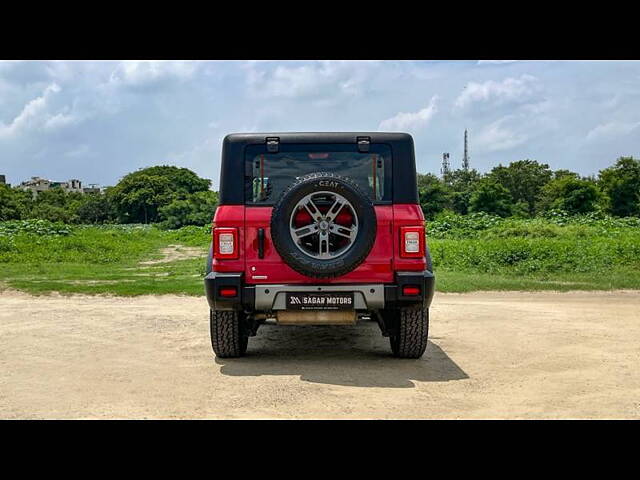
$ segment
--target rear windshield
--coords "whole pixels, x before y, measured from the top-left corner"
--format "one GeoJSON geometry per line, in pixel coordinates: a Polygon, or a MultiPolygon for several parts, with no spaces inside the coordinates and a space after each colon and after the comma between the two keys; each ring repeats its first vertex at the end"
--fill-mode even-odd
{"type": "Polygon", "coordinates": [[[274,204],[286,188],[298,178],[313,172],[331,172],[352,179],[376,203],[390,202],[392,198],[391,185],[391,149],[386,145],[375,144],[370,146],[370,151],[366,153],[358,152],[356,145],[326,144],[317,145],[307,144],[294,145],[286,144],[280,146],[280,153],[267,153],[264,145],[252,145],[247,147],[245,165],[245,200],[247,204],[270,205],[274,204]]]}

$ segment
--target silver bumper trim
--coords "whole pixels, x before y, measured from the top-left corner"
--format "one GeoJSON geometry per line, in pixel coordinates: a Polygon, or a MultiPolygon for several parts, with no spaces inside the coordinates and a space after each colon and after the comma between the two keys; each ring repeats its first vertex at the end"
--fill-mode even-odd
{"type": "Polygon", "coordinates": [[[293,285],[279,284],[269,285],[261,284],[255,286],[255,309],[260,311],[279,310],[286,310],[286,292],[329,292],[350,291],[354,292],[354,305],[356,310],[380,309],[384,307],[384,284],[335,285],[293,285]]]}

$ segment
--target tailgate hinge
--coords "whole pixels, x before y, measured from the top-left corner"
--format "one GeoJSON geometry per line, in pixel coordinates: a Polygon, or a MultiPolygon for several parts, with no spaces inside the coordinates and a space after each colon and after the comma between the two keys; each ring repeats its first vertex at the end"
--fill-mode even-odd
{"type": "Polygon", "coordinates": [[[362,153],[366,153],[369,152],[370,142],[370,137],[359,136],[357,139],[358,151],[362,153]]]}
{"type": "Polygon", "coordinates": [[[271,153],[278,153],[279,149],[279,137],[266,137],[267,152],[271,153]]]}

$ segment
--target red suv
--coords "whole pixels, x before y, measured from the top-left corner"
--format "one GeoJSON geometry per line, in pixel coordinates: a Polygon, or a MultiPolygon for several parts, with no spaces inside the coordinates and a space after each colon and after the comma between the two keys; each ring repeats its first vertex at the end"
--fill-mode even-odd
{"type": "Polygon", "coordinates": [[[353,325],[362,317],[373,317],[390,341],[394,355],[404,358],[420,358],[426,349],[430,306],[434,291],[434,276],[425,237],[424,217],[418,202],[413,138],[405,133],[252,133],[228,135],[223,141],[219,202],[213,221],[213,238],[207,265],[205,289],[210,309],[210,325],[213,350],[218,357],[238,357],[246,352],[249,339],[266,319],[274,319],[278,324],[353,325]]]}

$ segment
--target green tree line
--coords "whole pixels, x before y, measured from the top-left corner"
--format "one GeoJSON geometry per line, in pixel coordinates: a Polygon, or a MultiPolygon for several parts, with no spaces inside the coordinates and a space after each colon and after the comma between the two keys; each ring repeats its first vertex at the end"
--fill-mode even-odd
{"type": "MultiPolygon", "coordinates": [[[[429,174],[418,174],[418,187],[421,205],[426,217],[432,219],[445,210],[464,215],[475,212],[483,212],[504,217],[533,217],[555,210],[578,214],[600,211],[617,216],[640,216],[640,161],[630,157],[621,157],[610,167],[600,171],[596,177],[584,177],[568,170],[551,170],[548,165],[529,159],[512,162],[508,166],[498,165],[484,175],[475,170],[453,170],[442,178],[429,174]]],[[[106,188],[104,193],[90,194],[69,193],[59,188],[41,192],[35,197],[30,192],[0,184],[0,220],[41,219],[72,224],[131,223],[157,223],[166,228],[179,228],[186,225],[205,225],[210,223],[218,202],[217,192],[210,190],[211,180],[201,178],[189,169],[172,166],[155,166],[133,172],[123,177],[115,186],[106,188]]]]}
{"type": "Polygon", "coordinates": [[[217,192],[210,190],[211,180],[201,178],[189,169],[172,166],[155,166],[136,171],[124,176],[114,187],[107,187],[103,193],[85,193],[67,192],[60,188],[54,188],[39,193],[34,197],[32,192],[0,185],[0,220],[40,219],[73,224],[131,223],[158,223],[165,228],[179,228],[186,225],[204,225],[210,223],[218,201],[217,192]]]}
{"type": "Polygon", "coordinates": [[[463,215],[475,212],[483,212],[504,217],[530,218],[554,210],[563,211],[569,214],[581,214],[598,211],[617,216],[640,216],[640,161],[630,157],[620,157],[613,166],[600,171],[597,177],[584,177],[568,170],[551,170],[548,165],[529,159],[512,162],[507,166],[499,165],[484,175],[475,170],[454,170],[440,178],[432,174],[418,174],[418,186],[421,206],[427,218],[432,219],[442,211],[451,211],[463,215]]]}

